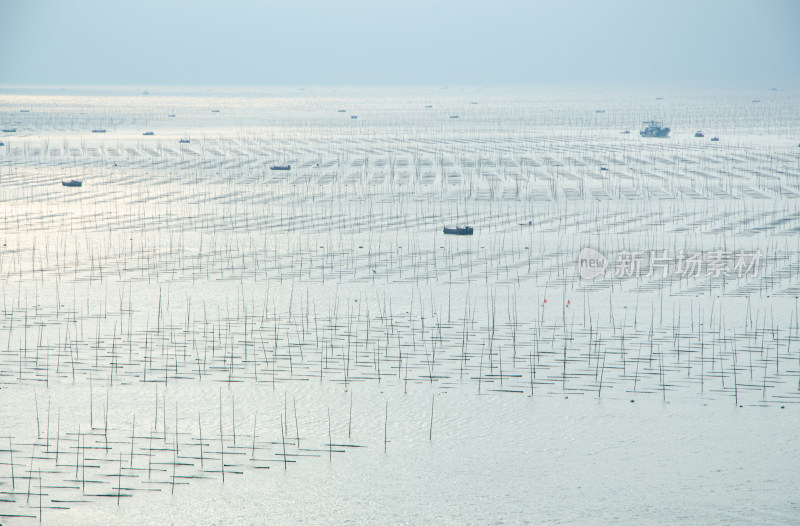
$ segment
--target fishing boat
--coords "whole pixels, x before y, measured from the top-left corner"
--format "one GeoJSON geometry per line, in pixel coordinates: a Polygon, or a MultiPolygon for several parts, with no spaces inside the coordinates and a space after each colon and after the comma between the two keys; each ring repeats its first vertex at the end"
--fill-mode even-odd
{"type": "Polygon", "coordinates": [[[174,114],[169,114],[168,116],[169,118],[173,118],[177,116],[174,114]]]}
{"type": "Polygon", "coordinates": [[[453,228],[445,227],[443,229],[443,233],[447,235],[473,235],[473,228],[469,226],[462,227],[451,227],[453,228]]]}
{"type": "Polygon", "coordinates": [[[14,133],[17,131],[16,128],[9,128],[7,129],[2,129],[2,132],[7,133],[14,133]]]}
{"type": "Polygon", "coordinates": [[[350,118],[352,119],[356,119],[359,117],[356,115],[351,115],[350,118]]]}
{"type": "Polygon", "coordinates": [[[694,137],[699,138],[700,138],[704,137],[704,133],[701,131],[697,131],[694,135],[694,137]]]}
{"type": "Polygon", "coordinates": [[[106,130],[104,129],[94,129],[93,128],[92,133],[106,133],[106,130]]]}
{"type": "Polygon", "coordinates": [[[642,137],[655,137],[662,138],[667,137],[670,131],[670,128],[661,126],[661,123],[654,121],[650,121],[648,122],[644,122],[645,128],[639,132],[642,137]]]}
{"type": "Polygon", "coordinates": [[[5,143],[4,142],[0,142],[0,147],[5,146],[5,143]]]}
{"type": "Polygon", "coordinates": [[[270,170],[277,171],[286,171],[291,170],[291,166],[289,165],[275,165],[277,166],[272,166],[271,165],[270,170]]]}
{"type": "Polygon", "coordinates": [[[448,118],[453,119],[457,119],[460,117],[457,115],[452,115],[448,118]]]}
{"type": "Polygon", "coordinates": [[[344,113],[348,110],[344,109],[338,109],[340,110],[336,110],[340,113],[344,113]]]}
{"type": "Polygon", "coordinates": [[[66,187],[81,187],[82,185],[82,181],[76,180],[72,179],[74,180],[66,181],[62,181],[62,185],[66,187]]]}
{"type": "Polygon", "coordinates": [[[719,141],[719,137],[714,137],[712,138],[711,139],[712,142],[717,142],[719,141]]]}
{"type": "Polygon", "coordinates": [[[153,136],[154,134],[154,132],[150,131],[146,132],[144,132],[143,135],[146,136],[153,136]]]}
{"type": "Polygon", "coordinates": [[[190,143],[190,140],[186,139],[181,139],[180,138],[179,143],[183,143],[187,144],[190,143]]]}

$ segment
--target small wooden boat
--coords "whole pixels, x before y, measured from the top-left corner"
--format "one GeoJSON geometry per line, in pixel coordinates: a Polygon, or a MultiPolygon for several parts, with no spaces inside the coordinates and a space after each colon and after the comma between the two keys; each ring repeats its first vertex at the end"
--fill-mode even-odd
{"type": "Polygon", "coordinates": [[[74,180],[75,179],[68,181],[62,181],[62,185],[66,187],[81,187],[82,185],[82,181],[74,180]]]}
{"type": "Polygon", "coordinates": [[[469,226],[462,227],[454,227],[450,228],[444,226],[443,233],[447,235],[473,235],[473,228],[469,226]]]}
{"type": "Polygon", "coordinates": [[[701,131],[697,131],[694,135],[694,137],[699,138],[701,138],[705,136],[703,132],[701,131]]]}
{"type": "Polygon", "coordinates": [[[144,132],[143,135],[146,136],[153,136],[154,134],[154,132],[150,131],[146,132],[144,132]]]}
{"type": "Polygon", "coordinates": [[[106,130],[104,129],[94,129],[93,128],[92,133],[106,133],[106,130]]]}
{"type": "Polygon", "coordinates": [[[190,140],[186,139],[181,139],[180,138],[179,143],[183,143],[187,144],[190,143],[190,140]]]}
{"type": "Polygon", "coordinates": [[[344,109],[338,109],[340,110],[336,110],[340,113],[344,113],[348,110],[344,109]]]}
{"type": "Polygon", "coordinates": [[[351,115],[350,118],[352,119],[356,119],[359,117],[356,115],[351,115]]]}
{"type": "Polygon", "coordinates": [[[291,166],[289,165],[275,165],[277,166],[272,166],[271,165],[270,170],[277,171],[286,171],[291,170],[291,166]]]}

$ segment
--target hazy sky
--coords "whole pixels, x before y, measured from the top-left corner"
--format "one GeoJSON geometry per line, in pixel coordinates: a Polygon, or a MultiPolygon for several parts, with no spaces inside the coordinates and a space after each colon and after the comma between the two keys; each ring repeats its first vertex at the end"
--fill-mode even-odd
{"type": "Polygon", "coordinates": [[[396,1],[366,0],[226,1],[112,0],[0,0],[0,85],[121,85],[462,85],[626,83],[652,84],[797,85],[800,81],[800,0],[574,0],[530,1],[412,0],[396,1]]]}

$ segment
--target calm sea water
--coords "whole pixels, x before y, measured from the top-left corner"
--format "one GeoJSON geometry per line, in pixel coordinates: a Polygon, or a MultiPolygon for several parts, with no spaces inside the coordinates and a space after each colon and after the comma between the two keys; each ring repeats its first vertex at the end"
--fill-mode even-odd
{"type": "Polygon", "coordinates": [[[0,510],[11,522],[90,523],[419,523],[792,523],[800,512],[793,443],[800,384],[799,237],[800,103],[792,90],[493,89],[489,88],[298,89],[1,88],[0,105],[0,145],[0,398],[0,484],[8,497],[0,510]],[[680,251],[707,255],[717,251],[762,255],[751,273],[681,275],[677,268],[680,251]],[[589,246],[610,260],[605,276],[581,280],[576,255],[589,246]],[[641,123],[654,119],[672,128],[668,139],[640,138],[641,123]],[[635,252],[643,258],[641,272],[616,274],[620,257],[635,252]],[[648,273],[653,253],[668,254],[667,272],[648,273]],[[446,225],[471,225],[474,236],[445,236],[446,225]],[[61,186],[70,178],[84,182],[80,189],[61,186]]]}

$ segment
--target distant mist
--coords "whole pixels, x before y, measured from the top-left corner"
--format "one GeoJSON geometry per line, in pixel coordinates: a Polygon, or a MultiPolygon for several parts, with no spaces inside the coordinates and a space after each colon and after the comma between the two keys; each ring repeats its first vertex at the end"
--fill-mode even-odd
{"type": "Polygon", "coordinates": [[[597,84],[715,84],[778,87],[797,84],[800,79],[800,2],[792,0],[755,1],[729,0],[651,2],[630,0],[512,1],[480,2],[465,0],[382,2],[374,0],[303,0],[282,2],[233,0],[227,2],[142,0],[130,1],[83,0],[0,0],[0,85],[416,85],[597,84]]]}

